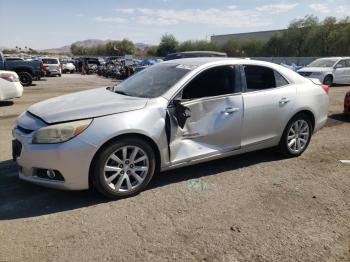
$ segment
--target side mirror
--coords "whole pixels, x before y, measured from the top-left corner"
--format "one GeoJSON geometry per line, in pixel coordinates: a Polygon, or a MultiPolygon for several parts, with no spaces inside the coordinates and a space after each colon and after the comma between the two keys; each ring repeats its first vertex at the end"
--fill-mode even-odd
{"type": "Polygon", "coordinates": [[[177,120],[179,126],[182,128],[184,127],[187,119],[188,118],[190,117],[190,109],[182,104],[180,99],[174,99],[171,103],[175,110],[174,114],[177,120]]]}

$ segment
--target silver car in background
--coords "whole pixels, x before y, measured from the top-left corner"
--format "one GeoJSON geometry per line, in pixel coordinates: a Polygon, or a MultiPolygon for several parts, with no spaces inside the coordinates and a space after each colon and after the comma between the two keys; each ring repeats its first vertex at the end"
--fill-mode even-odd
{"type": "Polygon", "coordinates": [[[317,59],[309,64],[309,65],[297,71],[299,74],[305,77],[310,78],[318,79],[322,83],[326,85],[331,86],[334,84],[350,84],[350,57],[330,57],[324,58],[317,59]]]}
{"type": "Polygon", "coordinates": [[[105,195],[112,198],[132,195],[140,192],[150,181],[154,173],[219,158],[271,147],[278,147],[281,153],[288,157],[300,156],[307,148],[312,135],[324,125],[327,119],[329,99],[327,86],[319,85],[282,66],[270,63],[252,60],[221,58],[190,58],[164,62],[150,67],[125,80],[117,86],[90,90],[53,98],[34,105],[18,117],[14,128],[13,155],[20,168],[19,177],[24,180],[45,186],[62,189],[75,190],[87,189],[92,186],[105,195]]]}

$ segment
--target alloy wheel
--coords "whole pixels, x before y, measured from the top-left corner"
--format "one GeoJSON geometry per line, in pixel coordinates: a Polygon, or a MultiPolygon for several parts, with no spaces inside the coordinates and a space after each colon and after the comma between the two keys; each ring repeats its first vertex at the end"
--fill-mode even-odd
{"type": "Polygon", "coordinates": [[[300,119],[293,123],[288,132],[287,139],[287,143],[289,150],[293,153],[298,153],[302,151],[307,145],[310,135],[310,128],[308,122],[304,120],[300,119]]]}
{"type": "Polygon", "coordinates": [[[136,146],[123,146],[111,154],[107,159],[104,166],[104,178],[106,183],[113,191],[126,193],[130,191],[135,189],[140,186],[146,177],[149,169],[149,159],[147,155],[140,147],[136,146]]]}

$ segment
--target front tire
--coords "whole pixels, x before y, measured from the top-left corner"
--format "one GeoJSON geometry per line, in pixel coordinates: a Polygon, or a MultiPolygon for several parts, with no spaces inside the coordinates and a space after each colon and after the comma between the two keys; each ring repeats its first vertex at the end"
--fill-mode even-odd
{"type": "Polygon", "coordinates": [[[20,72],[18,73],[19,79],[20,81],[23,86],[27,86],[31,85],[33,80],[32,75],[27,72],[20,72]]]}
{"type": "Polygon", "coordinates": [[[93,164],[92,181],[93,186],[101,193],[106,196],[113,199],[135,195],[141,192],[148,184],[152,178],[155,172],[156,160],[154,152],[151,146],[143,140],[138,138],[125,138],[108,145],[99,152],[93,164]]]}
{"type": "Polygon", "coordinates": [[[287,157],[296,157],[301,155],[307,148],[310,142],[313,130],[312,124],[309,117],[304,114],[298,114],[289,121],[284,131],[279,145],[279,149],[282,154],[287,157]]]}
{"type": "Polygon", "coordinates": [[[330,87],[333,85],[333,77],[331,75],[327,75],[324,79],[323,84],[324,84],[330,87]]]}

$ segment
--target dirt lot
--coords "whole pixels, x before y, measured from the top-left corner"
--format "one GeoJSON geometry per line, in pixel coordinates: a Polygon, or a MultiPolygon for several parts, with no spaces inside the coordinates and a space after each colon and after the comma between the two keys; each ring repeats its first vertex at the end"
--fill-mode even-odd
{"type": "Polygon", "coordinates": [[[299,158],[283,159],[271,149],[224,159],[160,174],[152,182],[146,191],[137,196],[117,201],[109,201],[91,192],[67,192],[52,190],[28,184],[18,180],[14,165],[10,159],[11,128],[17,115],[34,103],[53,96],[99,86],[110,85],[112,81],[94,76],[66,75],[61,78],[50,78],[26,89],[23,97],[12,103],[0,103],[0,261],[194,261],[350,261],[350,165],[340,164],[339,159],[350,159],[350,121],[340,114],[345,93],[350,87],[332,87],[331,94],[330,118],[326,127],[315,135],[307,151],[299,158]]]}

